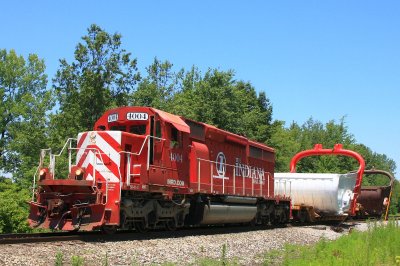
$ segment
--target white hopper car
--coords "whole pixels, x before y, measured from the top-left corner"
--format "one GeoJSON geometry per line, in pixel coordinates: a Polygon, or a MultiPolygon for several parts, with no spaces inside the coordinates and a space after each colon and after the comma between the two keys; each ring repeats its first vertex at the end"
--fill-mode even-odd
{"type": "Polygon", "coordinates": [[[323,149],[321,144],[317,144],[313,149],[300,152],[293,157],[290,167],[291,173],[274,173],[275,183],[275,195],[282,195],[291,197],[292,203],[292,216],[294,220],[302,222],[312,222],[318,220],[343,220],[349,216],[355,216],[356,203],[357,198],[360,193],[361,182],[365,166],[365,162],[361,155],[353,151],[342,149],[342,144],[336,144],[333,149],[323,149]],[[316,155],[340,155],[352,157],[358,161],[360,166],[357,172],[344,174],[330,173],[296,173],[296,165],[299,160],[305,157],[316,155]]]}

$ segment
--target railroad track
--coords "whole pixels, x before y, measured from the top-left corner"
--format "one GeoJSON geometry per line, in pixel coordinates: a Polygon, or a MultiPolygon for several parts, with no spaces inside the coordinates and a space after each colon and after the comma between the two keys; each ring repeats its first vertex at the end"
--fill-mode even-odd
{"type": "Polygon", "coordinates": [[[56,242],[73,241],[94,242],[122,241],[139,240],[157,239],[170,238],[178,238],[195,235],[231,234],[259,230],[265,230],[267,227],[257,226],[256,227],[250,226],[245,226],[234,225],[230,226],[217,226],[207,227],[185,228],[175,231],[155,230],[144,233],[140,233],[132,230],[122,231],[118,231],[114,234],[105,234],[100,231],[76,232],[59,232],[43,233],[11,234],[0,234],[0,245],[5,244],[33,243],[46,242],[56,242]]]}
{"type": "Polygon", "coordinates": [[[27,233],[5,234],[0,234],[0,244],[7,244],[30,243],[43,242],[64,241],[83,240],[86,236],[95,235],[99,232],[77,232],[73,233],[69,232],[51,232],[49,233],[27,233]]]}
{"type": "MultiPolygon", "coordinates": [[[[132,230],[126,231],[118,231],[114,234],[109,235],[105,234],[100,231],[74,232],[61,232],[14,234],[0,234],[0,244],[36,243],[41,242],[56,242],[73,241],[96,242],[118,241],[141,240],[171,238],[178,238],[187,236],[198,235],[228,234],[252,231],[274,229],[262,226],[255,226],[232,225],[228,226],[219,226],[201,227],[185,228],[175,231],[155,230],[144,233],[140,233],[132,230]]],[[[300,227],[304,226],[313,227],[316,229],[320,229],[324,227],[324,230],[331,227],[347,229],[360,222],[366,222],[366,220],[351,220],[339,224],[335,223],[324,222],[303,224],[289,224],[288,226],[300,227]]],[[[398,221],[400,220],[400,215],[392,216],[389,218],[398,221]]]]}

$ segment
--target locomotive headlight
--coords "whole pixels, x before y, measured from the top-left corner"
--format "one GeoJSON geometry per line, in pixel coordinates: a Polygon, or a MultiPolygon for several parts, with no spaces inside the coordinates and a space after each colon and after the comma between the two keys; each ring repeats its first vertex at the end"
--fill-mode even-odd
{"type": "Polygon", "coordinates": [[[41,169],[39,173],[40,180],[41,180],[45,179],[46,175],[46,169],[41,169]]]}
{"type": "Polygon", "coordinates": [[[76,179],[78,180],[82,180],[84,172],[82,168],[78,168],[75,172],[76,179]]]}

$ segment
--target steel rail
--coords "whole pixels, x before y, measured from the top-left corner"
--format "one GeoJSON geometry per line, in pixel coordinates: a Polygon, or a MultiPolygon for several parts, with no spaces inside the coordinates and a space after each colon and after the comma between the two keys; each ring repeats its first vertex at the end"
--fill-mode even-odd
{"type": "MultiPolygon", "coordinates": [[[[112,242],[121,241],[148,240],[155,239],[176,238],[197,235],[205,235],[228,234],[264,230],[271,230],[287,226],[292,227],[317,226],[336,224],[335,227],[348,228],[353,226],[358,223],[364,223],[368,221],[364,220],[354,219],[336,223],[339,221],[323,221],[312,223],[290,223],[286,225],[257,226],[245,225],[237,225],[233,224],[228,226],[219,225],[192,227],[185,227],[175,231],[169,231],[162,229],[157,229],[142,233],[132,230],[122,230],[112,234],[106,234],[100,231],[65,232],[35,233],[0,234],[0,246],[3,244],[23,244],[30,243],[53,242],[75,241],[92,242],[104,242],[108,241],[112,242]]],[[[398,215],[389,217],[390,220],[400,221],[400,215],[398,215]]],[[[371,220],[372,222],[376,220],[371,220]]]]}

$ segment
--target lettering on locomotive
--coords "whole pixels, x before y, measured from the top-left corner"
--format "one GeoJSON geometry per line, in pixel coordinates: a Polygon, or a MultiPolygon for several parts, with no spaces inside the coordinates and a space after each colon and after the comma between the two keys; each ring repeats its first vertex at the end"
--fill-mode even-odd
{"type": "Polygon", "coordinates": [[[171,152],[170,155],[170,160],[172,161],[181,162],[181,163],[183,162],[183,158],[182,154],[176,153],[171,152]]]}
{"type": "Polygon", "coordinates": [[[118,120],[118,113],[112,113],[114,114],[110,114],[108,117],[108,122],[111,123],[109,122],[114,122],[118,120]]]}
{"type": "Polygon", "coordinates": [[[185,184],[183,180],[167,179],[167,184],[170,185],[180,186],[184,186],[185,184]]]}
{"type": "Polygon", "coordinates": [[[242,164],[240,158],[236,158],[235,167],[235,172],[236,176],[241,176],[245,178],[251,178],[253,179],[255,184],[264,184],[265,180],[265,171],[263,168],[242,164]]]}
{"type": "Polygon", "coordinates": [[[148,120],[148,114],[146,113],[132,112],[128,112],[126,116],[127,120],[136,120],[143,121],[148,120]]]}

